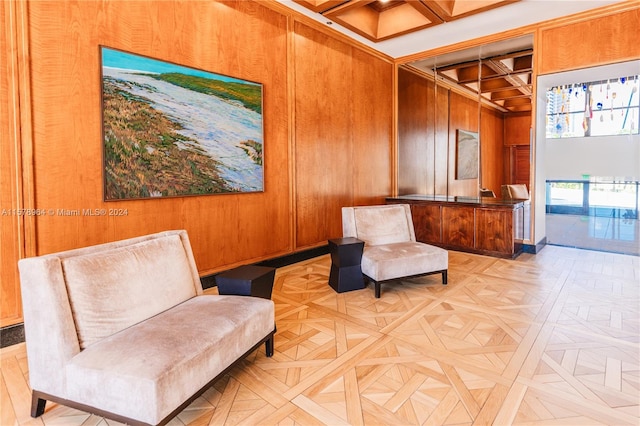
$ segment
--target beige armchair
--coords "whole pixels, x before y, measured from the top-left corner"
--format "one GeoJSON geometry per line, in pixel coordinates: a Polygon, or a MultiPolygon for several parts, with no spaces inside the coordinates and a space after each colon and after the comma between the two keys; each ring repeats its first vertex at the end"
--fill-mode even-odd
{"type": "Polygon", "coordinates": [[[365,242],[361,265],[363,274],[375,284],[375,297],[380,298],[381,282],[387,282],[400,278],[409,278],[438,273],[442,273],[442,283],[447,285],[448,252],[444,249],[416,241],[410,207],[406,204],[393,204],[389,205],[354,207],[342,207],[342,214],[343,236],[357,238],[365,242]]]}
{"type": "Polygon", "coordinates": [[[502,198],[506,199],[529,200],[530,196],[526,185],[522,184],[508,184],[501,186],[502,198]]]}

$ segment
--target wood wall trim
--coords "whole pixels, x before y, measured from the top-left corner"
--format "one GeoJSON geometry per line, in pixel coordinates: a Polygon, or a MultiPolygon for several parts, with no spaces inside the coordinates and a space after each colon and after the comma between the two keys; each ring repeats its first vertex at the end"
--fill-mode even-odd
{"type": "Polygon", "coordinates": [[[16,213],[33,208],[33,153],[30,121],[31,113],[30,106],[28,33],[27,2],[11,0],[2,3],[1,10],[3,32],[0,38],[1,55],[8,59],[2,64],[1,101],[4,105],[0,106],[3,111],[0,115],[2,138],[7,140],[2,147],[2,182],[1,195],[3,212],[0,254],[2,268],[0,274],[1,291],[3,297],[0,321],[0,327],[21,323],[22,319],[17,260],[35,253],[35,217],[16,213]]]}
{"type": "Polygon", "coordinates": [[[390,142],[390,149],[391,157],[390,161],[391,165],[390,169],[391,195],[395,197],[398,195],[398,144],[399,140],[398,129],[398,66],[393,66],[392,87],[392,112],[393,116],[392,123],[392,136],[390,142]]]}
{"type": "Polygon", "coordinates": [[[294,251],[298,249],[296,246],[297,236],[297,215],[296,196],[295,189],[297,185],[296,180],[296,139],[295,124],[296,120],[295,95],[295,60],[296,56],[295,41],[295,24],[294,20],[291,16],[287,16],[287,68],[290,72],[287,72],[287,108],[289,117],[287,133],[288,143],[288,155],[289,161],[288,166],[289,180],[290,184],[288,190],[289,201],[290,205],[289,218],[289,246],[294,251]]]}

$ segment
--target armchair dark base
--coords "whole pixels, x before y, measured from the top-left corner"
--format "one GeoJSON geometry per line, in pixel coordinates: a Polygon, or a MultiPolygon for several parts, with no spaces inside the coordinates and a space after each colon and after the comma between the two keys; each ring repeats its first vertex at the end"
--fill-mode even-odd
{"type": "Polygon", "coordinates": [[[397,280],[402,279],[411,279],[429,275],[441,273],[442,275],[442,284],[447,286],[448,280],[448,270],[440,270],[438,271],[434,271],[426,273],[402,277],[395,278],[381,281],[377,281],[366,275],[364,275],[365,281],[369,281],[374,283],[375,291],[375,297],[380,299],[381,291],[381,283],[386,283],[397,280]]]}
{"type": "MultiPolygon", "coordinates": [[[[113,420],[122,423],[133,426],[151,426],[143,422],[79,403],[54,396],[35,390],[32,391],[31,416],[35,418],[44,414],[46,402],[51,401],[69,407],[73,408],[113,420]]],[[[159,422],[156,426],[166,425],[178,414],[182,411],[200,396],[218,380],[221,378],[250,354],[256,350],[260,345],[265,344],[265,352],[267,357],[272,357],[274,352],[274,335],[276,331],[274,327],[274,331],[269,334],[210,381],[203,387],[181,405],[159,422]]]]}

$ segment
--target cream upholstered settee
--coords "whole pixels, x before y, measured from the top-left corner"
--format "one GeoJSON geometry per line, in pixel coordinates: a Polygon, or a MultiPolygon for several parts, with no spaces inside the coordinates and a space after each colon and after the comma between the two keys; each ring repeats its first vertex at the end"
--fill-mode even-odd
{"type": "Polygon", "coordinates": [[[343,237],[354,237],[364,241],[364,246],[361,264],[363,274],[375,284],[375,297],[379,299],[381,291],[381,283],[391,281],[400,278],[409,278],[438,273],[442,273],[442,283],[447,285],[448,253],[445,249],[416,241],[415,231],[409,204],[391,204],[374,206],[346,207],[342,208],[343,237]]]}
{"type": "Polygon", "coordinates": [[[43,415],[47,399],[129,424],[165,424],[196,398],[238,361],[266,342],[267,357],[273,355],[274,305],[271,300],[242,296],[204,295],[186,231],[168,231],[146,236],[20,260],[19,265],[24,312],[26,342],[32,399],[31,416],[43,415]]]}

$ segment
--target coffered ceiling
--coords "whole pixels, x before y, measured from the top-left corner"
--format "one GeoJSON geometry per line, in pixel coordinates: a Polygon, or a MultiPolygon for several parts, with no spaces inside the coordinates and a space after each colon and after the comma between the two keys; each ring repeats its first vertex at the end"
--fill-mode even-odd
{"type": "Polygon", "coordinates": [[[476,48],[459,51],[415,61],[405,64],[405,68],[411,68],[437,77],[439,81],[443,81],[451,85],[456,85],[473,94],[482,96],[484,102],[503,112],[520,112],[531,111],[533,60],[533,36],[523,36],[485,45],[480,48],[476,48]]]}
{"type": "Polygon", "coordinates": [[[531,112],[533,49],[533,39],[530,35],[480,46],[435,57],[428,55],[428,51],[494,34],[624,1],[614,0],[393,0],[275,0],[287,7],[305,15],[353,39],[398,61],[403,66],[432,74],[438,79],[482,98],[484,102],[506,113],[531,112]]]}
{"type": "Polygon", "coordinates": [[[363,0],[293,0],[297,3],[338,23],[356,33],[372,41],[377,42],[445,23],[519,1],[520,0],[363,0]]]}
{"type": "Polygon", "coordinates": [[[390,1],[388,6],[369,0],[267,0],[276,2],[321,24],[393,59],[400,60],[406,57],[414,58],[424,52],[492,35],[537,23],[625,1],[621,0],[525,0],[510,1],[490,0],[416,0],[390,1]]]}

